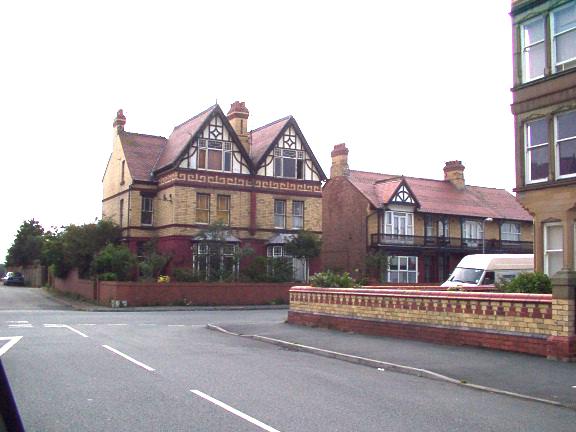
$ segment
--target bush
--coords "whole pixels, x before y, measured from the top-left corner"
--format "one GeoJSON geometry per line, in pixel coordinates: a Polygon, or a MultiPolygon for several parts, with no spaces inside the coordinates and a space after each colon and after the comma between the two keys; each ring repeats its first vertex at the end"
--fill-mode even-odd
{"type": "Polygon", "coordinates": [[[336,273],[328,269],[327,271],[314,274],[310,279],[310,283],[312,286],[319,287],[347,288],[357,287],[358,283],[352,278],[350,274],[346,272],[341,274],[336,273]]]}
{"type": "Polygon", "coordinates": [[[292,259],[275,258],[260,256],[254,258],[250,264],[242,271],[242,279],[254,282],[287,282],[293,280],[293,274],[292,259]]]}
{"type": "Polygon", "coordinates": [[[132,277],[136,262],[136,258],[126,246],[108,244],[102,250],[94,259],[92,265],[93,273],[98,275],[101,280],[103,274],[115,274],[118,279],[107,279],[112,280],[126,281],[131,279],[132,277]]]}
{"type": "Polygon", "coordinates": [[[118,276],[116,273],[110,272],[106,272],[98,275],[99,280],[104,281],[118,281],[118,276]]]}
{"type": "Polygon", "coordinates": [[[172,275],[174,280],[178,282],[198,282],[199,280],[198,276],[194,273],[193,269],[189,268],[175,268],[172,275]]]}
{"type": "Polygon", "coordinates": [[[533,294],[552,293],[552,288],[551,281],[549,277],[543,273],[537,272],[533,273],[522,273],[517,276],[508,282],[503,282],[498,284],[498,289],[505,292],[520,293],[535,293],[533,294]]]}

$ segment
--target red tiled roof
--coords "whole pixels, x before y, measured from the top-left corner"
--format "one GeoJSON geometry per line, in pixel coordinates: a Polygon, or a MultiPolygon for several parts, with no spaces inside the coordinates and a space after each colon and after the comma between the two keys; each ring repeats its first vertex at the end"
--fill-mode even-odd
{"type": "Polygon", "coordinates": [[[168,139],[158,136],[146,135],[121,131],[119,135],[122,146],[127,163],[129,171],[134,180],[149,181],[152,179],[152,172],[160,154],[166,145],[168,139]]]}
{"type": "MultiPolygon", "coordinates": [[[[479,217],[491,217],[497,219],[532,221],[530,214],[524,210],[512,194],[502,189],[468,186],[463,189],[459,190],[449,181],[404,177],[404,179],[420,205],[419,210],[424,213],[430,213],[479,217]]],[[[350,171],[350,181],[375,207],[379,207],[388,202],[402,179],[395,176],[357,171],[350,171]]]]}
{"type": "Polygon", "coordinates": [[[173,162],[181,153],[191,138],[195,135],[212,112],[217,109],[218,105],[214,105],[201,113],[193,117],[187,121],[175,127],[167,142],[166,146],[154,168],[156,170],[163,168],[173,162]]]}
{"type": "Polygon", "coordinates": [[[255,166],[256,166],[267,150],[281,131],[286,125],[291,118],[291,116],[289,116],[275,121],[250,132],[251,148],[251,152],[250,156],[255,166]]]}

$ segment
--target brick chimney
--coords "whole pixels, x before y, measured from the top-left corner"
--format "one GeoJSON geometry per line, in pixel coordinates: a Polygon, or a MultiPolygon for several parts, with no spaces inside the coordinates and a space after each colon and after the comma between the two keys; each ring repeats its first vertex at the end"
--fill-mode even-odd
{"type": "Polygon", "coordinates": [[[122,109],[117,110],[117,114],[113,124],[113,127],[117,129],[117,131],[122,131],[124,130],[124,126],[126,122],[126,118],[123,113],[122,109]]]}
{"type": "Polygon", "coordinates": [[[463,173],[465,168],[460,160],[455,160],[446,162],[444,169],[444,175],[445,181],[450,181],[456,188],[460,190],[465,188],[465,182],[463,173]]]}
{"type": "Polygon", "coordinates": [[[332,160],[332,164],[330,172],[330,178],[341,176],[349,176],[348,155],[349,150],[346,147],[345,143],[335,145],[333,150],[331,153],[332,160]]]}
{"type": "Polygon", "coordinates": [[[248,124],[249,111],[246,107],[244,102],[234,101],[236,102],[232,103],[229,111],[227,115],[228,119],[239,138],[241,143],[250,155],[250,145],[247,122],[248,124]]]}

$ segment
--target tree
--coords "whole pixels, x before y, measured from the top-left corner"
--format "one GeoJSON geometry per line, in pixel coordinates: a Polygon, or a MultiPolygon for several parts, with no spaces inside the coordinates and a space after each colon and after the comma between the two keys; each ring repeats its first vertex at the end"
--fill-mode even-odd
{"type": "Polygon", "coordinates": [[[285,250],[287,254],[295,258],[304,258],[308,259],[316,257],[320,255],[321,247],[321,241],[316,234],[306,231],[299,231],[297,235],[292,238],[285,246],[285,250]]]}
{"type": "Polygon", "coordinates": [[[40,260],[42,256],[42,250],[44,239],[44,230],[37,220],[32,219],[24,222],[20,227],[16,235],[14,242],[8,251],[6,259],[6,264],[9,266],[24,266],[32,264],[35,260],[40,260]]]}
{"type": "Polygon", "coordinates": [[[165,269],[171,258],[172,257],[158,253],[156,247],[157,243],[155,239],[145,242],[143,249],[143,259],[138,265],[141,277],[146,280],[157,279],[165,269]]]}
{"type": "Polygon", "coordinates": [[[132,278],[137,261],[135,256],[125,245],[116,245],[109,243],[97,254],[92,263],[92,273],[99,276],[106,275],[105,279],[110,280],[128,281],[132,278]]]}

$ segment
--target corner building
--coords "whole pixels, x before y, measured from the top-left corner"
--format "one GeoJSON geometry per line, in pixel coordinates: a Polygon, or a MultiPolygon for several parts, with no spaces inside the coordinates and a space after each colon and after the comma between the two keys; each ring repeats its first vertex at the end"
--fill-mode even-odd
{"type": "MultiPolygon", "coordinates": [[[[257,256],[285,257],[285,245],[297,231],[304,230],[322,235],[322,183],[326,177],[294,118],[290,115],[254,130],[248,131],[249,112],[243,102],[234,102],[226,116],[217,104],[175,127],[169,138],[124,131],[126,118],[120,109],[113,124],[113,150],[104,174],[102,216],[121,225],[126,243],[137,254],[147,240],[156,239],[159,252],[172,255],[171,268],[193,268],[200,273],[208,267],[228,266],[239,247],[251,247],[257,256]],[[228,226],[225,244],[216,263],[197,236],[216,221],[228,226]]],[[[319,270],[320,259],[309,261],[294,259],[294,280],[306,280],[309,273],[319,270]]],[[[228,269],[238,273],[239,268],[228,269]]]]}
{"type": "Polygon", "coordinates": [[[576,0],[553,1],[517,0],[512,2],[511,12],[513,33],[513,65],[514,77],[512,110],[515,122],[516,190],[519,201],[534,217],[535,234],[534,238],[535,268],[553,277],[560,269],[571,271],[575,270],[576,192],[576,0]]]}

